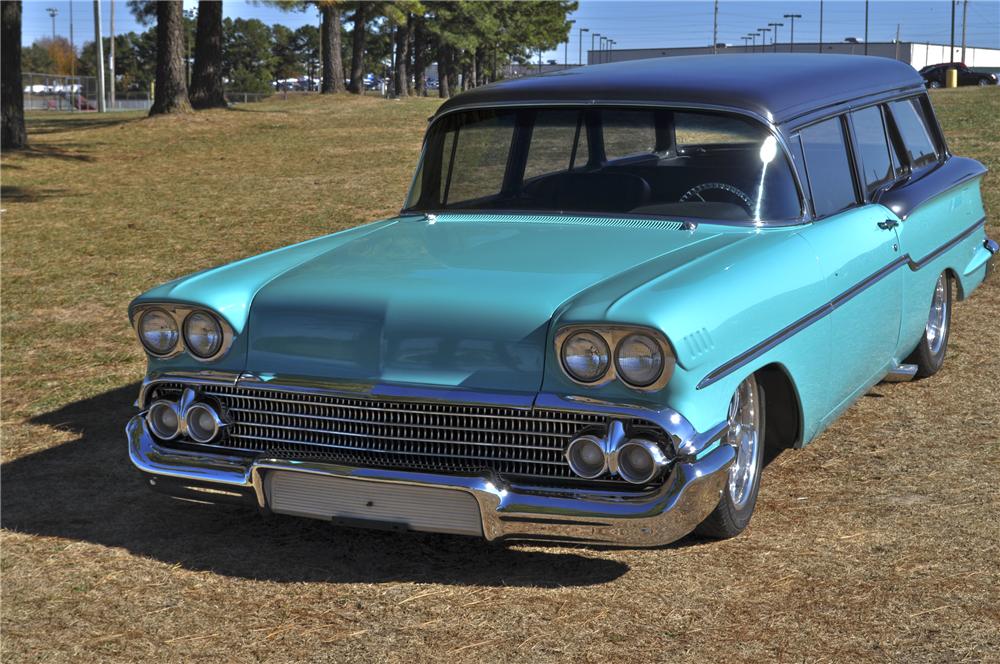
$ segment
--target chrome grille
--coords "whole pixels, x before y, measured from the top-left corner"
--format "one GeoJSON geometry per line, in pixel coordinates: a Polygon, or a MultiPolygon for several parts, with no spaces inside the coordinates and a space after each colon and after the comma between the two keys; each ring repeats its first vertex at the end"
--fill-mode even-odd
{"type": "MultiPolygon", "coordinates": [[[[201,395],[219,400],[230,423],[225,437],[213,446],[283,458],[315,459],[361,466],[387,467],[435,472],[474,473],[489,469],[507,477],[533,478],[573,482],[581,480],[572,473],[562,454],[567,443],[585,429],[607,427],[608,415],[549,410],[366,399],[324,395],[284,390],[211,385],[199,387],[201,395]]],[[[179,383],[161,383],[156,388],[157,394],[169,397],[186,387],[179,383]]],[[[632,420],[629,425],[649,431],[660,431],[656,424],[643,420],[632,420]]],[[[608,480],[604,482],[636,488],[623,482],[608,480]]]]}

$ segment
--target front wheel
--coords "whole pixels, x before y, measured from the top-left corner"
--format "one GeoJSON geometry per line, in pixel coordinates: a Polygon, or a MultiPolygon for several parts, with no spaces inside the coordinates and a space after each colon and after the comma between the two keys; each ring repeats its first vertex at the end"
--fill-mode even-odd
{"type": "Polygon", "coordinates": [[[730,402],[728,414],[729,428],[723,442],[735,447],[736,457],[729,469],[729,475],[719,503],[713,511],[694,531],[699,535],[719,539],[731,538],[742,532],[749,524],[757,499],[764,457],[764,395],[754,375],[752,375],[740,383],[730,402]]]}
{"type": "Polygon", "coordinates": [[[977,82],[980,87],[984,87],[991,84],[991,81],[990,81],[986,79],[981,79],[977,82]]]}
{"type": "Polygon", "coordinates": [[[936,81],[931,81],[928,85],[928,87],[934,89],[938,89],[942,87],[940,82],[936,81]]]}
{"type": "Polygon", "coordinates": [[[936,283],[924,333],[918,345],[906,361],[917,365],[916,377],[928,377],[936,373],[943,366],[949,338],[952,298],[952,286],[951,279],[947,273],[942,273],[936,283]]]}

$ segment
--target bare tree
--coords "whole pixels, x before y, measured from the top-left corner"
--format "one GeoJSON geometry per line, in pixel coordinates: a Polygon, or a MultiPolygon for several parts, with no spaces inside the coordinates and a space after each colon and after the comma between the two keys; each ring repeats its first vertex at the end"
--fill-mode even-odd
{"type": "Polygon", "coordinates": [[[203,109],[228,106],[224,94],[222,71],[222,0],[201,0],[198,6],[195,57],[190,96],[191,105],[196,109],[203,109]]]}
{"type": "Polygon", "coordinates": [[[21,34],[22,2],[18,1],[3,1],[0,17],[0,31],[2,62],[0,69],[0,94],[2,98],[2,128],[0,128],[0,148],[7,150],[21,148],[26,145],[26,133],[24,121],[24,107],[21,68],[21,34]]]}
{"type": "Polygon", "coordinates": [[[162,0],[156,3],[157,29],[157,51],[154,101],[149,113],[150,115],[191,112],[191,105],[189,100],[184,67],[183,3],[169,0],[162,0]]]}

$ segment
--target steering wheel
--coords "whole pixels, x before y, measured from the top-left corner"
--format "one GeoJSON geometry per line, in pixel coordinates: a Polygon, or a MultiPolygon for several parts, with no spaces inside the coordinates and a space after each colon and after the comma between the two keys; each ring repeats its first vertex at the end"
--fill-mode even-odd
{"type": "Polygon", "coordinates": [[[737,199],[740,205],[744,207],[750,215],[753,215],[755,210],[755,203],[753,199],[737,187],[729,184],[717,182],[708,182],[693,187],[686,192],[679,198],[679,202],[686,202],[694,200],[698,200],[704,202],[708,202],[703,194],[710,191],[719,191],[724,192],[737,199]]]}

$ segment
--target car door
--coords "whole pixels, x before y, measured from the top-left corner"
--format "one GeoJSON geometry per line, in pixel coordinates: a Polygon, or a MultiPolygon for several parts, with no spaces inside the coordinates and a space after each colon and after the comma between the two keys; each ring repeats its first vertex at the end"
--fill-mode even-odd
{"type": "Polygon", "coordinates": [[[881,206],[868,203],[867,186],[858,180],[854,164],[860,160],[852,150],[847,117],[839,116],[806,127],[799,132],[814,212],[820,219],[802,232],[813,247],[827,280],[828,314],[831,318],[829,351],[832,357],[826,422],[837,415],[855,397],[880,378],[891,363],[898,339],[901,312],[902,276],[897,268],[900,255],[895,225],[881,206]]]}

